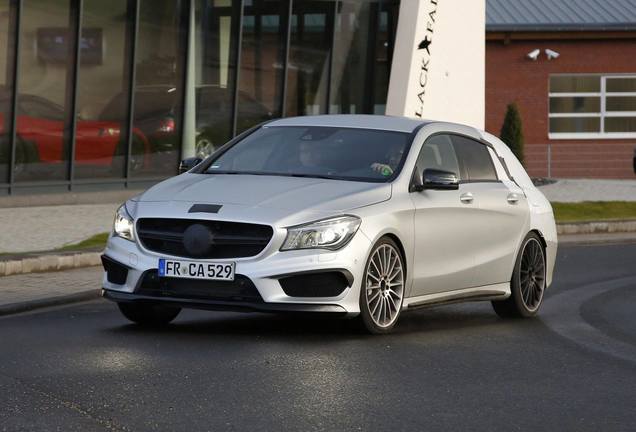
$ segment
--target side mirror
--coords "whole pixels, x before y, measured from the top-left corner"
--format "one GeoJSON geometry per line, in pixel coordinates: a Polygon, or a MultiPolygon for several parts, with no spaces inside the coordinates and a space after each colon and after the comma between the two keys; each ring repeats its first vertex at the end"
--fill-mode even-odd
{"type": "Polygon", "coordinates": [[[459,187],[459,180],[456,174],[453,172],[435,169],[428,168],[424,169],[422,178],[423,180],[422,189],[449,190],[457,190],[459,187]]]}
{"type": "Polygon", "coordinates": [[[180,163],[178,172],[181,174],[186,172],[193,168],[197,165],[203,161],[203,159],[196,157],[191,157],[189,158],[183,159],[180,163]]]}

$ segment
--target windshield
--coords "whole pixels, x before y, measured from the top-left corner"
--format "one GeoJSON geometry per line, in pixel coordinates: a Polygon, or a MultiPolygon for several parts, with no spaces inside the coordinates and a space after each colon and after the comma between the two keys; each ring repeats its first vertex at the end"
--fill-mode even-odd
{"type": "Polygon", "coordinates": [[[409,133],[363,129],[327,127],[271,127],[265,126],[256,131],[234,145],[210,162],[205,172],[211,174],[237,174],[282,175],[339,179],[346,180],[379,182],[388,182],[399,173],[407,152],[410,141],[409,133]]]}

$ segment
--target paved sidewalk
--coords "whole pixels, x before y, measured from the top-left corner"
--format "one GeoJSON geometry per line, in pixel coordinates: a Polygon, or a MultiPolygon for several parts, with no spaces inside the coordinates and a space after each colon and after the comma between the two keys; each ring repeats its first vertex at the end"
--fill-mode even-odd
{"type": "Polygon", "coordinates": [[[87,204],[85,205],[71,205],[35,207],[0,208],[0,220],[2,224],[0,231],[0,253],[17,253],[50,250],[81,241],[96,234],[110,231],[115,212],[120,204],[87,204]]]}
{"type": "Polygon", "coordinates": [[[607,201],[636,201],[636,180],[608,180],[586,179],[560,179],[555,183],[539,187],[549,200],[555,202],[607,201]]]}
{"type": "Polygon", "coordinates": [[[47,273],[34,273],[30,274],[0,277],[0,315],[22,311],[40,307],[55,305],[97,297],[101,286],[103,271],[101,267],[89,267],[80,269],[47,273]]]}

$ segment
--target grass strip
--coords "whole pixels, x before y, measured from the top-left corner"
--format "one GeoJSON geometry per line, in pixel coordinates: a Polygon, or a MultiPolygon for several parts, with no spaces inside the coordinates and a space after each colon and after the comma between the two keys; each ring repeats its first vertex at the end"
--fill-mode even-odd
{"type": "Polygon", "coordinates": [[[598,221],[622,219],[636,219],[636,201],[605,201],[601,202],[593,201],[584,201],[586,202],[571,203],[553,202],[552,205],[555,215],[556,222],[598,221]]]}

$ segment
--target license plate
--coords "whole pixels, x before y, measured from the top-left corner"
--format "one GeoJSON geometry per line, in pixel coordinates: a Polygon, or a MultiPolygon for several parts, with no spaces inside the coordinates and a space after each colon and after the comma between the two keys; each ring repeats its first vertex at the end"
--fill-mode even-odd
{"type": "Polygon", "coordinates": [[[235,272],[235,262],[224,263],[196,261],[189,261],[166,259],[159,259],[158,272],[160,277],[169,277],[195,279],[233,281],[235,272]]]}

